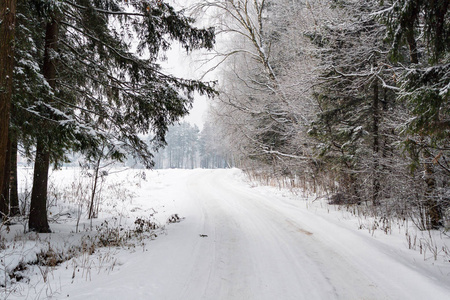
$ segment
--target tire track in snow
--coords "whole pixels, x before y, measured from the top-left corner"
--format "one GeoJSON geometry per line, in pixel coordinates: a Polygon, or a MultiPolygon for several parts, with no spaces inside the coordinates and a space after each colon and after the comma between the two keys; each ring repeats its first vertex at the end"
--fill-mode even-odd
{"type": "Polygon", "coordinates": [[[367,233],[349,229],[337,220],[316,214],[305,207],[304,202],[291,200],[269,193],[262,194],[260,189],[252,189],[235,176],[236,170],[168,170],[163,173],[166,189],[156,197],[171,204],[169,208],[185,218],[182,223],[168,225],[167,234],[151,242],[142,252],[128,253],[121,258],[125,261],[107,276],[92,276],[92,281],[78,280],[77,284],[65,286],[63,296],[70,294],[70,299],[101,299],[212,300],[235,300],[343,299],[347,300],[356,299],[449,299],[450,291],[447,273],[437,278],[435,273],[427,273],[422,264],[416,264],[400,250],[370,237],[367,233]],[[204,233],[209,237],[199,237],[204,233]]]}
{"type": "MultiPolygon", "coordinates": [[[[202,295],[202,299],[381,299],[388,299],[386,292],[377,289],[374,283],[337,253],[312,239],[313,233],[268,205],[267,201],[248,189],[242,190],[231,184],[229,180],[223,181],[223,172],[212,171],[189,181],[192,197],[196,197],[206,217],[204,226],[210,245],[196,259],[205,269],[201,272],[209,274],[202,283],[188,280],[182,299],[195,299],[194,295],[202,295]],[[205,258],[210,263],[204,264],[205,258]]],[[[200,277],[193,276],[197,281],[200,277]]]]}

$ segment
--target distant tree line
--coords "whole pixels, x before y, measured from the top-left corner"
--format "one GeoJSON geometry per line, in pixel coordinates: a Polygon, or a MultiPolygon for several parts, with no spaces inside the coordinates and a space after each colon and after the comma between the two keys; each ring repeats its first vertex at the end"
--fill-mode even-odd
{"type": "Polygon", "coordinates": [[[23,151],[22,155],[34,161],[34,175],[29,212],[21,212],[29,215],[29,230],[48,233],[50,229],[47,218],[47,200],[48,170],[51,165],[57,166],[67,160],[67,153],[80,152],[87,162],[98,166],[100,159],[123,160],[130,154],[147,167],[153,167],[153,150],[166,144],[165,135],[168,127],[187,114],[192,104],[194,92],[211,96],[216,93],[208,83],[180,78],[163,73],[158,63],[175,40],[188,51],[201,48],[212,49],[214,41],[213,29],[198,29],[193,26],[194,20],[177,11],[164,1],[146,0],[134,1],[110,0],[1,0],[0,5],[0,209],[3,220],[18,213],[16,160],[18,148],[23,151]],[[149,133],[154,135],[150,145],[140,137],[149,133]]]}
{"type": "Polygon", "coordinates": [[[195,8],[196,13],[209,13],[215,16],[217,31],[227,35],[228,48],[212,54],[210,70],[221,68],[220,96],[214,105],[212,121],[223,144],[233,155],[236,165],[250,171],[266,172],[272,176],[283,176],[302,181],[305,189],[325,193],[340,203],[373,205],[399,215],[418,214],[421,228],[439,228],[449,216],[450,202],[450,24],[449,0],[318,0],[314,1],[294,0],[213,0],[200,2],[195,8]]]}
{"type": "Polygon", "coordinates": [[[228,155],[220,147],[220,146],[210,124],[206,124],[201,133],[196,125],[192,125],[186,122],[184,122],[170,126],[166,137],[167,145],[157,151],[154,158],[156,169],[171,168],[191,169],[196,168],[227,168],[232,166],[232,161],[228,155]]]}

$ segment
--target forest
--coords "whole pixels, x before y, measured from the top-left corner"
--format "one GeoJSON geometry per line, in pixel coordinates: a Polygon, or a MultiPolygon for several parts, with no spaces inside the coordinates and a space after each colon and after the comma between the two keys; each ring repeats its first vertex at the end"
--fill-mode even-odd
{"type": "Polygon", "coordinates": [[[3,219],[21,213],[29,215],[29,231],[49,232],[46,207],[49,168],[61,166],[73,152],[80,153],[86,161],[94,164],[102,159],[123,161],[132,156],[147,167],[238,167],[258,178],[286,178],[305,190],[327,195],[333,204],[365,205],[393,216],[413,218],[421,229],[442,229],[450,217],[450,23],[449,2],[445,0],[200,0],[187,10],[176,10],[166,0],[3,0],[0,5],[0,209],[3,219]],[[158,153],[172,138],[182,147],[181,140],[190,136],[167,130],[189,112],[196,94],[212,97],[207,123],[202,132],[204,139],[196,147],[212,150],[211,155],[195,156],[192,148],[174,149],[174,142],[158,153]],[[178,43],[188,52],[202,50],[206,72],[218,75],[217,83],[181,78],[163,72],[160,63],[174,41],[178,43]],[[34,163],[34,178],[29,212],[18,211],[17,178],[17,151],[34,163]],[[207,17],[210,28],[199,28],[193,22],[207,17]],[[152,138],[147,142],[142,136],[150,134],[152,138]]]}
{"type": "Polygon", "coordinates": [[[233,166],[231,156],[226,151],[222,150],[215,131],[213,127],[208,123],[204,124],[204,128],[200,131],[198,127],[183,120],[183,122],[170,126],[166,136],[166,146],[160,149],[154,156],[155,169],[177,168],[182,169],[205,168],[209,169],[218,168],[228,168],[233,166]]]}
{"type": "Polygon", "coordinates": [[[73,152],[81,153],[87,162],[94,164],[102,159],[125,160],[128,154],[141,161],[146,167],[153,167],[152,151],[164,145],[167,128],[187,113],[192,104],[193,91],[211,96],[215,93],[210,84],[176,77],[162,72],[159,61],[174,40],[188,51],[201,48],[211,49],[214,42],[213,28],[199,29],[193,26],[193,19],[175,11],[173,7],[160,1],[111,1],[7,0],[0,3],[1,26],[0,31],[1,42],[0,59],[2,72],[0,77],[1,97],[0,187],[2,192],[1,209],[3,217],[17,214],[16,172],[17,166],[15,160],[19,148],[34,164],[34,175],[28,223],[29,231],[48,232],[47,207],[48,173],[51,166],[57,167],[67,160],[69,154],[73,152]],[[149,144],[140,137],[150,133],[153,137],[149,144]]]}
{"type": "Polygon", "coordinates": [[[194,9],[200,15],[208,11],[212,14],[218,36],[227,34],[226,45],[209,55],[211,71],[220,67],[219,96],[215,98],[210,114],[210,122],[214,124],[223,148],[228,151],[234,165],[267,182],[277,178],[288,178],[296,185],[313,193],[328,195],[331,204],[364,205],[377,215],[413,219],[421,230],[449,226],[450,208],[450,102],[450,23],[449,0],[318,0],[312,1],[294,0],[216,1],[212,0],[199,3],[194,9]]]}

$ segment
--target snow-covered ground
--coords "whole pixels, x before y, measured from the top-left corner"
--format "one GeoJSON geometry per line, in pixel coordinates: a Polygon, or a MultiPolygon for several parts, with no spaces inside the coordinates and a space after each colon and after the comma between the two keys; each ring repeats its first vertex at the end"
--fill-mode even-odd
{"type": "MultiPolygon", "coordinates": [[[[90,256],[88,251],[53,268],[36,266],[23,271],[24,280],[15,285],[15,289],[3,289],[1,296],[7,299],[287,299],[450,299],[450,265],[448,252],[449,237],[433,233],[415,231],[411,224],[390,224],[388,235],[381,229],[373,230],[376,220],[366,217],[356,216],[339,207],[326,205],[324,200],[295,195],[289,191],[255,185],[249,182],[240,170],[197,170],[129,171],[108,175],[109,186],[105,183],[99,217],[92,226],[103,230],[106,219],[110,227],[133,228],[135,219],[153,220],[164,227],[154,231],[153,239],[142,240],[135,237],[121,247],[96,248],[90,256]],[[176,213],[182,221],[174,224],[165,222],[176,213]]],[[[2,235],[8,240],[9,249],[3,250],[1,268],[14,268],[23,257],[36,255],[40,248],[50,245],[55,249],[77,245],[91,234],[89,221],[85,219],[82,205],[60,199],[52,209],[52,215],[58,222],[50,224],[54,233],[37,235],[31,233],[23,234],[23,224],[12,225],[8,234],[3,227],[2,235]],[[82,213],[77,233],[75,224],[80,208],[82,213]]],[[[52,177],[58,191],[80,181],[76,168],[54,172],[52,177]]],[[[69,188],[66,192],[56,197],[69,197],[69,188]]],[[[27,183],[22,178],[22,191],[27,183]]]]}

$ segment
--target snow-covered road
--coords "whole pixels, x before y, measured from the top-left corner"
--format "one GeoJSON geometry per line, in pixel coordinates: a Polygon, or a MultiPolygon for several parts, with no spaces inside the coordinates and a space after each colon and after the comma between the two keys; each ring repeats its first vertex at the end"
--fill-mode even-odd
{"type": "Polygon", "coordinates": [[[168,234],[149,243],[145,252],[137,252],[125,259],[121,257],[120,266],[107,276],[93,276],[92,281],[82,281],[62,288],[62,295],[75,299],[279,299],[450,299],[450,274],[439,276],[404,257],[394,248],[373,238],[369,234],[345,227],[338,221],[326,218],[308,209],[304,202],[254,188],[239,179],[238,170],[195,170],[175,173],[158,192],[171,202],[166,208],[176,208],[179,215],[185,217],[184,221],[168,226],[168,234]]]}

